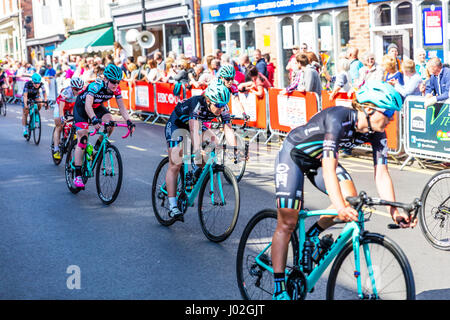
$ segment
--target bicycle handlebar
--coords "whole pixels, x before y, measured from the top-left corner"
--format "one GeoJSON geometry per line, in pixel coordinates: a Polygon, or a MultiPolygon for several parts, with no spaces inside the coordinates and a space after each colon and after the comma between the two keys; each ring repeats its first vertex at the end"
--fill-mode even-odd
{"type": "MultiPolygon", "coordinates": [[[[106,123],[102,122],[101,126],[102,125],[104,126],[104,130],[106,133],[107,128],[110,127],[124,127],[128,128],[129,127],[125,124],[119,123],[113,122],[115,121],[111,121],[106,123]]],[[[128,129],[127,135],[126,133],[122,138],[123,139],[127,138],[128,136],[132,134],[131,130],[128,129]]],[[[93,133],[89,134],[92,136],[98,133],[96,128],[93,133]]]]}

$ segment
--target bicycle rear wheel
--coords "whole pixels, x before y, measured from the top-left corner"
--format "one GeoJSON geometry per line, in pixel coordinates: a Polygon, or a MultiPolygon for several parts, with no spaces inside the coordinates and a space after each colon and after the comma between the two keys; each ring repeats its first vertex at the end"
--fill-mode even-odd
{"type": "Polygon", "coordinates": [[[96,169],[96,181],[97,193],[102,202],[107,205],[113,203],[116,199],[120,191],[123,177],[123,167],[120,153],[116,146],[112,145],[107,145],[103,153],[101,149],[97,160],[96,169]]]}
{"type": "Polygon", "coordinates": [[[27,134],[26,139],[28,142],[31,138],[32,133],[34,130],[34,125],[32,124],[33,120],[33,117],[30,110],[28,115],[27,118],[27,124],[28,136],[27,134]]]}
{"type": "MultiPolygon", "coordinates": [[[[276,210],[270,209],[265,209],[254,215],[245,228],[240,240],[237,253],[236,266],[237,283],[243,299],[248,300],[271,300],[274,291],[273,284],[273,273],[259,265],[255,259],[259,255],[271,244],[273,235],[277,224],[277,214],[276,210]]],[[[287,258],[287,270],[292,269],[298,262],[298,238],[295,232],[291,236],[287,258]]],[[[272,267],[272,253],[270,247],[260,258],[262,262],[271,267],[272,267]]]]}
{"type": "MultiPolygon", "coordinates": [[[[65,167],[65,176],[66,184],[68,188],[73,194],[77,194],[81,189],[75,186],[73,183],[75,176],[75,170],[73,167],[73,161],[75,150],[75,149],[77,142],[75,139],[70,145],[68,149],[66,158],[65,167]]],[[[83,173],[82,175],[82,179],[84,184],[86,184],[88,179],[83,173]]]]}
{"type": "Polygon", "coordinates": [[[34,116],[34,122],[33,139],[35,144],[38,145],[39,145],[41,137],[41,119],[40,114],[38,110],[36,110],[34,116]]]}
{"type": "Polygon", "coordinates": [[[202,230],[206,237],[213,242],[220,242],[226,240],[232,233],[236,225],[239,216],[240,202],[239,188],[236,179],[229,168],[216,165],[213,170],[213,177],[207,175],[200,189],[198,200],[198,213],[202,230]],[[211,178],[213,178],[213,182],[211,185],[211,178]]]}
{"type": "Polygon", "coordinates": [[[419,220],[419,224],[423,233],[430,244],[434,247],[441,250],[450,250],[450,170],[443,170],[433,176],[428,182],[424,188],[421,196],[422,206],[420,209],[419,220]]]}
{"type": "Polygon", "coordinates": [[[340,300],[368,300],[372,299],[395,300],[415,300],[415,285],[412,271],[406,256],[398,245],[388,238],[382,235],[376,234],[366,234],[361,240],[359,249],[361,270],[359,275],[355,275],[355,261],[353,249],[353,243],[350,241],[338,255],[330,271],[327,287],[327,299],[340,300]],[[356,276],[361,277],[362,291],[362,298],[358,294],[356,276]],[[373,270],[373,276],[369,276],[369,270],[373,270]],[[365,255],[366,250],[371,254],[365,255]],[[373,279],[375,283],[375,287],[372,283],[373,279]],[[377,289],[375,295],[374,287],[377,289]],[[366,262],[370,259],[371,263],[366,262]]]}

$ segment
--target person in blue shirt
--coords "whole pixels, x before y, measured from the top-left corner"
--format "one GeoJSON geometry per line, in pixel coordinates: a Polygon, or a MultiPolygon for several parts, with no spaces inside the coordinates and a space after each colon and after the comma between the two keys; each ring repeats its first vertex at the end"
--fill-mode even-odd
{"type": "Polygon", "coordinates": [[[359,77],[359,71],[364,65],[358,58],[359,49],[350,47],[347,52],[347,57],[350,61],[350,64],[349,73],[352,86],[356,87],[359,77]]]}
{"type": "Polygon", "coordinates": [[[430,59],[428,63],[429,69],[428,69],[431,75],[430,79],[427,82],[425,92],[425,107],[431,106],[437,102],[441,102],[449,98],[450,82],[450,68],[446,66],[443,66],[442,61],[437,57],[435,57],[430,59]]]}
{"type": "Polygon", "coordinates": [[[53,65],[49,64],[48,63],[47,68],[44,74],[44,77],[55,77],[56,75],[56,70],[51,66],[53,65]]]}

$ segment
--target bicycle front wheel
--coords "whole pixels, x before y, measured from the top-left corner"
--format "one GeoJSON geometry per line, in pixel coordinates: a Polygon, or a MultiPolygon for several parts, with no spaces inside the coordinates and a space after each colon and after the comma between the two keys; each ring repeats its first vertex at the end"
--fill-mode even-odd
{"type": "Polygon", "coordinates": [[[361,240],[359,248],[360,264],[361,269],[360,274],[356,274],[355,259],[353,248],[353,243],[350,241],[338,255],[331,269],[327,286],[327,299],[340,300],[368,300],[372,299],[395,300],[415,300],[415,285],[412,271],[408,261],[405,255],[399,246],[387,237],[377,234],[366,234],[361,240]],[[358,292],[356,277],[361,277],[361,286],[362,292],[358,292]]]}
{"type": "Polygon", "coordinates": [[[202,230],[206,237],[213,242],[220,242],[226,240],[232,233],[236,225],[238,218],[240,206],[240,198],[238,185],[236,179],[231,171],[227,167],[217,166],[213,170],[213,175],[207,175],[200,189],[198,203],[198,213],[202,230]]]}
{"type": "Polygon", "coordinates": [[[121,156],[118,148],[113,145],[107,145],[103,153],[101,149],[97,160],[96,169],[96,181],[97,193],[102,202],[107,205],[113,203],[116,199],[120,191],[123,177],[123,168],[121,156]]]}
{"type": "Polygon", "coordinates": [[[430,244],[434,247],[441,250],[450,250],[450,170],[443,170],[433,176],[424,188],[421,196],[422,206],[420,209],[419,220],[419,224],[423,233],[430,244]]]}
{"type": "Polygon", "coordinates": [[[35,144],[38,145],[39,145],[41,137],[41,119],[39,111],[36,110],[35,114],[34,115],[34,122],[33,139],[35,144]]]}
{"type": "MultiPolygon", "coordinates": [[[[275,231],[277,223],[277,210],[267,209],[257,213],[249,222],[245,228],[239,243],[236,262],[236,273],[238,286],[243,299],[248,300],[271,300],[274,291],[273,284],[273,273],[266,268],[257,263],[256,257],[260,255],[260,260],[267,266],[272,267],[272,255],[271,248],[267,248],[271,245],[273,235],[275,231]]],[[[292,233],[289,245],[287,259],[287,270],[291,269],[297,263],[299,258],[298,251],[299,247],[297,233],[292,233]]]]}

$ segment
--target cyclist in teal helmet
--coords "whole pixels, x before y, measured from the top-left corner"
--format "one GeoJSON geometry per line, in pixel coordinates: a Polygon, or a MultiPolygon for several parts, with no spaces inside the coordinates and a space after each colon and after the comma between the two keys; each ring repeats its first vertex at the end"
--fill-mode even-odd
{"type": "MultiPolygon", "coordinates": [[[[373,81],[366,84],[358,91],[351,107],[336,106],[325,109],[313,116],[305,125],[294,128],[289,132],[277,157],[275,167],[276,200],[278,211],[277,226],[273,236],[272,247],[272,258],[274,274],[274,299],[291,299],[286,291],[285,277],[286,259],[290,237],[297,224],[299,211],[302,205],[303,197],[304,176],[308,177],[312,184],[330,198],[332,208],[336,209],[340,220],[348,222],[358,220],[358,213],[345,199],[349,196],[357,196],[356,188],[350,175],[339,162],[339,151],[350,150],[356,146],[367,143],[372,145],[375,182],[380,198],[391,201],[395,201],[394,187],[388,169],[388,147],[385,128],[393,118],[395,112],[402,108],[402,98],[389,83],[373,81]]],[[[319,235],[326,229],[335,224],[334,220],[335,216],[323,216],[305,233],[315,244],[313,259],[318,263],[333,242],[332,237],[327,235],[319,239],[319,235]]],[[[411,221],[407,214],[400,212],[395,208],[389,208],[389,212],[394,222],[403,228],[416,226],[417,220],[411,221]]]]}
{"type": "MultiPolygon", "coordinates": [[[[75,152],[74,162],[75,166],[75,172],[74,185],[80,188],[85,187],[81,177],[81,168],[83,156],[87,143],[87,136],[89,132],[89,124],[92,124],[96,130],[100,129],[102,122],[106,123],[113,121],[113,117],[104,104],[113,97],[115,98],[121,114],[123,118],[127,123],[129,130],[133,133],[135,129],[135,125],[131,121],[130,116],[123,101],[119,84],[123,77],[123,73],[121,69],[113,64],[109,64],[105,69],[103,73],[103,78],[98,78],[87,86],[77,97],[75,104],[73,113],[74,117],[74,123],[76,127],[78,143],[75,152]]],[[[101,135],[94,146],[94,153],[97,152],[103,139],[101,135]]],[[[114,128],[109,126],[108,131],[109,137],[112,133],[114,128]]]]}
{"type": "Polygon", "coordinates": [[[26,82],[23,91],[23,114],[22,116],[23,134],[24,137],[28,137],[27,120],[28,115],[29,111],[29,101],[32,100],[36,101],[40,112],[42,105],[45,105],[45,108],[48,109],[48,105],[42,102],[47,101],[47,96],[44,85],[42,82],[42,78],[38,73],[34,73],[31,78],[31,81],[26,82]],[[41,99],[44,98],[44,100],[41,99]]]}
{"type": "MultiPolygon", "coordinates": [[[[234,66],[229,63],[223,65],[219,70],[217,74],[217,79],[221,81],[229,90],[231,94],[231,98],[233,107],[238,107],[241,114],[243,118],[249,118],[246,113],[244,107],[239,98],[239,92],[238,87],[234,81],[236,73],[234,66]]],[[[234,110],[235,115],[238,111],[238,110],[234,110]]]]}
{"type": "Polygon", "coordinates": [[[169,216],[178,220],[182,220],[182,213],[177,206],[176,189],[178,175],[182,165],[183,145],[178,137],[183,137],[183,141],[191,141],[193,153],[196,157],[192,166],[197,177],[201,171],[202,164],[202,157],[206,154],[201,149],[202,139],[207,141],[209,131],[203,123],[218,118],[224,123],[224,130],[226,137],[227,145],[232,146],[236,146],[237,144],[231,124],[231,117],[227,105],[230,100],[230,93],[228,88],[220,81],[213,81],[202,94],[180,102],[176,106],[169,119],[165,127],[165,135],[168,148],[169,160],[169,166],[166,176],[166,180],[169,204],[169,216]]]}

